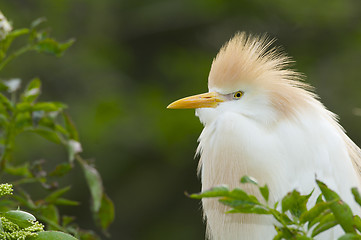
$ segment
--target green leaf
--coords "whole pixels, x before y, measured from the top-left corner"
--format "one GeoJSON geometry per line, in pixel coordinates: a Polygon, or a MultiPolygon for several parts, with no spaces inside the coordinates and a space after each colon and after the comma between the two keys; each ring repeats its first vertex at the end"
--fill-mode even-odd
{"type": "Polygon", "coordinates": [[[335,218],[334,214],[330,213],[326,215],[324,215],[321,219],[321,220],[317,226],[313,229],[311,236],[313,237],[333,227],[337,225],[337,221],[335,218]]]}
{"type": "Polygon", "coordinates": [[[54,203],[54,204],[59,205],[73,206],[77,206],[81,204],[80,203],[76,201],[71,200],[63,198],[59,198],[55,200],[54,203]]]}
{"type": "Polygon", "coordinates": [[[353,195],[356,202],[361,206],[361,196],[357,188],[355,187],[354,186],[351,190],[353,195]]]}
{"type": "Polygon", "coordinates": [[[71,216],[64,216],[66,215],[62,216],[62,225],[65,227],[71,223],[74,222],[75,217],[71,216]]]}
{"type": "Polygon", "coordinates": [[[0,126],[3,127],[7,127],[9,123],[9,120],[6,115],[0,113],[0,126]]]}
{"type": "Polygon", "coordinates": [[[30,31],[27,29],[17,29],[19,30],[14,30],[7,33],[5,39],[1,39],[1,36],[0,39],[0,69],[2,69],[6,64],[6,60],[2,61],[6,56],[8,54],[6,53],[8,49],[11,45],[15,38],[24,34],[28,33],[30,31]]]}
{"type": "Polygon", "coordinates": [[[8,90],[8,86],[3,82],[5,81],[0,81],[0,91],[7,91],[8,90]]]}
{"type": "MultiPolygon", "coordinates": [[[[50,205],[42,205],[39,209],[42,217],[46,219],[46,220],[56,224],[59,224],[59,212],[58,208],[54,205],[52,204],[48,204],[50,205]]],[[[51,224],[48,225],[51,226],[51,224]]],[[[52,228],[50,229],[55,229],[53,228],[52,228]]]]}
{"type": "Polygon", "coordinates": [[[29,91],[35,88],[36,89],[42,88],[41,87],[41,82],[39,78],[35,78],[31,80],[28,84],[25,90],[26,91],[24,92],[29,91]]]}
{"type": "Polygon", "coordinates": [[[280,240],[284,239],[284,235],[282,229],[276,226],[275,225],[276,232],[277,230],[277,236],[276,234],[273,238],[273,240],[280,240]]]}
{"type": "Polygon", "coordinates": [[[37,128],[32,131],[34,132],[48,140],[57,144],[61,144],[61,139],[60,139],[58,134],[54,131],[41,128],[37,128]]]}
{"type": "Polygon", "coordinates": [[[295,240],[314,240],[312,238],[305,236],[297,236],[296,235],[295,240]]]}
{"type": "Polygon", "coordinates": [[[94,231],[89,231],[89,230],[87,231],[79,229],[77,232],[77,233],[81,240],[100,240],[102,239],[93,232],[94,231]]]}
{"type": "Polygon", "coordinates": [[[325,210],[329,208],[332,202],[320,202],[315,205],[309,210],[305,212],[304,211],[300,217],[300,222],[302,223],[309,222],[313,220],[317,217],[321,215],[321,213],[325,211],[325,210]]]}
{"type": "Polygon", "coordinates": [[[36,100],[40,93],[41,89],[41,82],[39,78],[35,78],[29,83],[26,89],[23,94],[22,99],[23,97],[23,101],[28,102],[33,102],[36,100]]]}
{"type": "Polygon", "coordinates": [[[66,129],[69,134],[69,138],[74,140],[79,141],[78,131],[77,130],[69,115],[65,112],[63,112],[63,115],[65,126],[66,129]]]}
{"type": "Polygon", "coordinates": [[[248,176],[243,176],[240,181],[242,183],[250,183],[256,185],[258,185],[258,183],[256,179],[252,177],[248,176]]]}
{"type": "Polygon", "coordinates": [[[36,221],[36,218],[31,214],[27,212],[19,210],[12,210],[4,213],[4,215],[7,219],[16,224],[21,228],[25,228],[33,225],[34,224],[30,221],[36,221]]]}
{"type": "Polygon", "coordinates": [[[46,21],[47,19],[43,17],[39,18],[38,18],[31,22],[30,26],[32,29],[37,27],[38,26],[42,23],[46,21]]]}
{"type": "Polygon", "coordinates": [[[288,224],[293,224],[293,221],[287,216],[288,215],[284,213],[280,213],[279,217],[280,221],[281,219],[283,223],[288,224]]]}
{"type": "Polygon", "coordinates": [[[71,187],[69,186],[62,188],[55,191],[48,195],[44,200],[49,203],[52,203],[58,198],[70,190],[71,187]]]}
{"type": "Polygon", "coordinates": [[[76,240],[78,239],[69,234],[57,231],[45,231],[43,232],[39,232],[38,231],[37,236],[30,237],[27,239],[32,240],[76,240]]]}
{"type": "Polygon", "coordinates": [[[230,207],[234,208],[226,213],[245,213],[262,214],[267,215],[271,214],[267,208],[261,205],[249,204],[244,203],[242,204],[235,204],[235,202],[234,201],[230,201],[225,199],[221,199],[220,202],[228,206],[232,206],[230,207]]]}
{"type": "Polygon", "coordinates": [[[7,36],[9,38],[10,38],[14,39],[15,38],[29,33],[29,29],[25,28],[21,28],[23,29],[17,29],[10,32],[7,36]]]}
{"type": "Polygon", "coordinates": [[[207,198],[220,197],[224,197],[229,195],[229,189],[227,186],[223,185],[219,186],[217,186],[210,189],[206,191],[200,193],[192,194],[190,196],[191,198],[198,199],[207,198]]]}
{"type": "Polygon", "coordinates": [[[63,110],[66,106],[65,104],[57,102],[40,102],[33,105],[33,111],[42,111],[40,110],[47,112],[55,112],[63,110]]]}
{"type": "Polygon", "coordinates": [[[262,187],[259,187],[259,189],[264,199],[268,202],[269,198],[269,189],[267,185],[266,184],[262,187]]]}
{"type": "Polygon", "coordinates": [[[328,188],[326,184],[318,180],[316,180],[316,182],[320,189],[322,193],[326,200],[327,201],[338,200],[340,199],[339,195],[335,192],[328,188]]]}
{"type": "Polygon", "coordinates": [[[87,183],[91,193],[92,199],[92,209],[94,212],[98,212],[101,206],[103,193],[103,188],[102,181],[100,175],[96,169],[88,164],[86,161],[78,159],[82,166],[87,183]]]}
{"type": "Polygon", "coordinates": [[[331,210],[330,209],[326,209],[325,211],[320,214],[320,215],[315,217],[314,219],[310,220],[307,227],[309,231],[314,225],[315,225],[319,223],[320,223],[320,222],[325,216],[329,214],[333,214],[331,210]]]}
{"type": "Polygon", "coordinates": [[[322,193],[320,194],[319,195],[316,200],[316,204],[322,202],[324,202],[322,193]]]}
{"type": "Polygon", "coordinates": [[[114,205],[110,198],[104,193],[102,199],[101,206],[98,212],[94,213],[94,217],[98,225],[102,228],[105,233],[109,226],[114,220],[115,215],[114,214],[114,205]]]}
{"type": "Polygon", "coordinates": [[[16,129],[15,130],[16,134],[18,134],[25,130],[26,129],[33,129],[32,124],[32,120],[30,112],[21,112],[16,115],[15,124],[16,129]]]}
{"type": "Polygon", "coordinates": [[[259,203],[258,199],[254,196],[246,193],[244,190],[237,188],[236,188],[229,192],[229,193],[228,197],[237,200],[241,200],[250,202],[254,203],[259,204],[259,203]]]}
{"type": "Polygon", "coordinates": [[[16,105],[16,109],[18,112],[35,111],[54,112],[60,111],[67,107],[66,106],[66,105],[56,102],[41,102],[33,104],[32,104],[28,102],[21,102],[16,105]]]}
{"type": "Polygon", "coordinates": [[[64,43],[60,43],[55,40],[51,38],[47,38],[42,40],[41,40],[36,44],[35,49],[39,52],[52,54],[58,57],[60,57],[66,49],[70,47],[75,41],[74,39],[71,39],[64,43]]]}
{"type": "Polygon", "coordinates": [[[361,240],[361,236],[357,234],[352,233],[348,233],[344,235],[337,239],[340,240],[361,240]]]}
{"type": "Polygon", "coordinates": [[[246,208],[251,207],[256,205],[260,205],[258,203],[250,202],[252,201],[242,200],[237,200],[230,198],[223,198],[219,200],[222,203],[233,208],[246,208]]]}
{"type": "Polygon", "coordinates": [[[14,194],[13,197],[14,198],[23,206],[24,206],[30,209],[34,209],[37,208],[37,207],[29,195],[24,190],[18,189],[19,194],[14,194]]]}
{"type": "Polygon", "coordinates": [[[308,195],[301,195],[298,191],[294,190],[286,195],[282,200],[282,212],[285,212],[289,210],[294,217],[295,215],[298,219],[300,217],[302,213],[303,213],[308,210],[307,209],[306,205],[308,201],[308,200],[312,193],[308,195]]]}
{"type": "Polygon", "coordinates": [[[293,222],[285,213],[281,213],[275,209],[269,209],[269,211],[274,217],[278,222],[282,223],[282,225],[288,225],[293,223],[293,222]]]}
{"type": "Polygon", "coordinates": [[[278,234],[272,239],[275,240],[290,239],[294,236],[293,235],[288,228],[284,227],[282,227],[274,226],[278,234]]]}
{"type": "MultiPolygon", "coordinates": [[[[53,120],[53,124],[54,123],[52,128],[56,130],[58,132],[65,136],[68,136],[69,135],[66,129],[59,124],[55,124],[53,120]]],[[[51,122],[48,123],[52,124],[51,122]]]]}
{"type": "Polygon", "coordinates": [[[330,208],[334,215],[337,221],[341,226],[346,233],[355,233],[355,229],[354,229],[352,224],[353,220],[353,214],[351,209],[346,203],[341,200],[337,193],[336,193],[330,189],[322,182],[318,180],[316,180],[317,183],[322,193],[326,200],[326,201],[330,202],[333,201],[333,202],[330,206],[330,208]]]}
{"type": "Polygon", "coordinates": [[[356,214],[353,218],[353,224],[358,231],[361,232],[361,218],[357,215],[356,214]]]}
{"type": "Polygon", "coordinates": [[[31,173],[29,170],[29,163],[25,163],[21,165],[16,166],[12,166],[12,165],[8,163],[6,166],[5,171],[7,173],[16,176],[31,177],[32,174],[31,173]]]}
{"type": "Polygon", "coordinates": [[[0,92],[0,103],[3,104],[6,109],[7,110],[12,111],[14,108],[12,102],[6,97],[2,94],[0,92]]]}
{"type": "MultiPolygon", "coordinates": [[[[49,35],[49,30],[47,29],[43,29],[39,31],[35,30],[37,29],[32,29],[31,33],[29,38],[31,41],[38,42],[38,43],[46,39],[51,38],[49,37],[50,33],[49,35]]],[[[35,47],[34,50],[36,50],[35,47]]],[[[37,51],[40,52],[42,51],[37,51]]]]}
{"type": "Polygon", "coordinates": [[[61,131],[56,123],[57,120],[55,119],[58,114],[58,111],[48,112],[47,113],[41,110],[42,111],[35,111],[31,112],[34,114],[32,115],[33,123],[34,127],[44,128],[46,129],[53,130],[63,135],[67,135],[61,131]],[[35,117],[35,112],[38,115],[36,116],[35,117]]]}
{"type": "Polygon", "coordinates": [[[16,104],[16,110],[21,113],[23,112],[27,112],[32,111],[33,106],[31,106],[33,105],[27,102],[19,102],[21,103],[16,104]]]}

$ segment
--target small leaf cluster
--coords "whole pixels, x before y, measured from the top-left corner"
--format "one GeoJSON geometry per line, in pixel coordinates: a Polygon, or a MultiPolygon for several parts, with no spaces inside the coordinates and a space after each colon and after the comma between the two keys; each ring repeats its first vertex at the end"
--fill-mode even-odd
{"type": "MultiPolygon", "coordinates": [[[[19,210],[10,210],[0,214],[0,239],[9,240],[33,240],[50,239],[74,240],[77,239],[68,234],[62,232],[54,231],[43,231],[44,227],[41,223],[37,222],[35,217],[31,214],[27,212],[19,210]],[[48,238],[44,238],[45,235],[48,238]]],[[[0,184],[0,196],[12,194],[13,189],[11,184],[0,184]]]]}
{"type": "MultiPolygon", "coordinates": [[[[39,18],[31,23],[30,28],[24,28],[12,30],[12,27],[7,29],[7,31],[0,29],[0,31],[2,30],[2,38],[0,38],[0,71],[10,62],[21,55],[27,52],[32,51],[36,51],[40,53],[47,53],[59,57],[63,55],[64,51],[70,47],[74,43],[74,39],[71,39],[65,42],[61,43],[50,37],[49,31],[44,29],[38,30],[38,26],[46,20],[45,18],[39,18]],[[10,48],[15,40],[20,37],[27,37],[25,45],[13,51],[9,51],[10,48]]],[[[3,19],[3,25],[6,20],[7,19],[3,19]]],[[[2,15],[0,10],[0,16],[2,15]]]]}
{"type": "MultiPolygon", "coordinates": [[[[2,79],[0,74],[0,178],[6,179],[10,178],[14,188],[13,200],[2,203],[8,207],[20,206],[27,209],[35,215],[41,222],[45,223],[48,229],[70,233],[81,239],[100,239],[94,232],[80,229],[71,216],[62,216],[59,212],[59,206],[78,206],[79,202],[65,198],[66,193],[70,190],[70,186],[60,187],[58,181],[68,174],[77,164],[83,171],[85,181],[89,187],[91,198],[91,211],[95,222],[106,236],[108,227],[114,219],[114,206],[111,200],[105,193],[100,174],[90,160],[86,160],[81,157],[82,148],[77,130],[70,117],[66,112],[67,107],[64,103],[53,101],[43,101],[39,100],[42,90],[42,81],[38,78],[34,78],[24,85],[22,80],[17,78],[9,79],[2,79]],[[54,169],[49,171],[45,170],[46,160],[25,160],[14,159],[14,149],[22,146],[16,146],[15,138],[24,133],[37,135],[63,148],[67,153],[67,158],[61,163],[56,165],[54,169]],[[38,184],[49,193],[41,199],[34,200],[29,192],[24,190],[28,184],[38,184]]],[[[39,25],[43,23],[46,19],[40,18],[31,23],[30,27],[12,30],[12,26],[0,40],[0,71],[13,60],[23,54],[30,51],[36,51],[40,53],[47,53],[60,57],[75,41],[71,39],[62,43],[49,36],[49,30],[39,29],[39,25]],[[25,45],[17,48],[12,44],[19,39],[25,41],[25,45]]],[[[62,234],[57,232],[54,234],[62,234]]]]}
{"type": "MultiPolygon", "coordinates": [[[[195,199],[210,198],[219,198],[219,202],[229,207],[229,209],[226,213],[235,213],[272,215],[277,222],[274,226],[277,232],[273,239],[275,240],[288,239],[311,240],[318,235],[338,225],[343,229],[344,233],[338,240],[361,239],[361,218],[353,214],[351,208],[342,200],[338,194],[326,186],[323,182],[316,180],[317,185],[321,192],[316,202],[312,207],[308,208],[310,198],[314,191],[306,195],[301,194],[296,190],[291,191],[278,202],[271,206],[269,202],[269,189],[267,185],[260,186],[254,178],[247,176],[243,176],[240,183],[247,184],[252,184],[258,188],[263,199],[259,200],[256,196],[249,194],[240,188],[236,188],[231,190],[226,186],[218,186],[197,194],[191,194],[190,197],[195,199]]],[[[352,192],[356,201],[361,207],[361,196],[357,189],[353,187],[352,192]]]]}

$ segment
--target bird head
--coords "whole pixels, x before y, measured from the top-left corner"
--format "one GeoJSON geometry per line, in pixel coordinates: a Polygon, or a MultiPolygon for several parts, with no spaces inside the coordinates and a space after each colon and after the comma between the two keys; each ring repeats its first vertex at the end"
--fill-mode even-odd
{"type": "Polygon", "coordinates": [[[237,34],[223,46],[213,61],[208,79],[208,84],[209,92],[181,99],[170,104],[168,108],[174,109],[197,108],[197,114],[204,124],[211,122],[220,114],[226,112],[239,114],[267,124],[271,124],[283,117],[290,117],[295,116],[297,112],[301,111],[303,105],[307,104],[307,100],[312,99],[313,94],[307,91],[308,85],[300,82],[301,74],[287,68],[292,61],[290,58],[284,54],[277,48],[270,47],[275,40],[270,40],[265,36],[248,36],[243,32],[237,34]]]}

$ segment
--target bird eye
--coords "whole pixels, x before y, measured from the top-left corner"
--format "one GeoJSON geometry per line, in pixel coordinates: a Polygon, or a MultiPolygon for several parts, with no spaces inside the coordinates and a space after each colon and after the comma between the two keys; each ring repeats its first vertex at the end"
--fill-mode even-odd
{"type": "Polygon", "coordinates": [[[234,93],[233,98],[236,99],[240,99],[242,97],[243,93],[242,91],[238,91],[234,93]]]}

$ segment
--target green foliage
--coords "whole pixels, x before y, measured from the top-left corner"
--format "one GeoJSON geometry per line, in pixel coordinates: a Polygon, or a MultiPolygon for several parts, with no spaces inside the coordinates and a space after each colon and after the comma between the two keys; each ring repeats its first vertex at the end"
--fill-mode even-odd
{"type": "Polygon", "coordinates": [[[40,232],[35,236],[29,237],[28,240],[75,240],[77,239],[68,234],[62,233],[64,232],[54,231],[43,231],[45,232],[40,232]]]}
{"type": "Polygon", "coordinates": [[[27,212],[19,210],[11,210],[4,213],[4,217],[11,221],[12,222],[17,225],[21,228],[26,228],[33,225],[32,222],[32,221],[36,221],[36,218],[31,214],[27,212]]]}
{"type": "MultiPolygon", "coordinates": [[[[0,213],[0,239],[9,240],[40,240],[44,239],[51,240],[72,240],[77,239],[72,236],[66,233],[55,231],[43,231],[44,227],[41,223],[37,222],[36,218],[31,214],[27,212],[20,210],[12,210],[0,213]]],[[[0,196],[12,194],[13,189],[11,184],[0,184],[0,196]]]]}
{"type": "MultiPolygon", "coordinates": [[[[73,217],[61,216],[57,207],[61,205],[70,206],[78,206],[79,202],[67,199],[64,195],[70,190],[70,186],[58,187],[57,181],[68,174],[78,163],[84,171],[84,178],[90,191],[92,203],[91,210],[96,225],[106,234],[110,224],[114,219],[114,207],[112,202],[105,192],[99,172],[91,163],[80,156],[82,149],[77,130],[65,110],[67,106],[63,103],[50,101],[39,101],[42,85],[40,78],[33,78],[23,89],[21,80],[17,78],[6,80],[0,78],[0,178],[10,178],[15,190],[12,200],[4,202],[2,206],[10,209],[16,206],[20,206],[27,209],[35,215],[19,210],[10,210],[3,213],[4,222],[10,222],[17,229],[27,229],[34,226],[35,216],[46,225],[48,229],[57,231],[43,232],[37,235],[30,234],[25,236],[34,236],[28,239],[76,239],[65,233],[70,233],[81,239],[98,239],[98,236],[90,231],[81,230],[73,221],[73,217]],[[45,160],[31,161],[15,160],[13,150],[22,146],[15,146],[15,140],[17,136],[26,132],[37,135],[62,147],[68,154],[68,159],[56,166],[54,170],[47,172],[44,167],[45,160]],[[41,199],[34,201],[29,193],[24,190],[24,184],[36,184],[47,190],[48,194],[41,199]]],[[[0,40],[0,71],[15,58],[29,51],[36,51],[40,53],[48,53],[59,57],[73,44],[74,39],[61,43],[50,37],[48,31],[37,29],[44,19],[37,19],[32,23],[30,28],[26,28],[15,30],[11,28],[1,29],[2,33],[0,40]],[[14,41],[19,38],[25,39],[26,45],[17,49],[12,47],[14,41]]],[[[0,196],[10,193],[10,185],[4,185],[0,190],[0,196]]],[[[0,21],[7,21],[4,17],[0,21]]],[[[9,237],[4,239],[14,239],[9,237]]]]}
{"type": "MultiPolygon", "coordinates": [[[[281,239],[306,239],[311,240],[318,235],[323,232],[340,224],[345,233],[339,240],[352,239],[361,239],[361,218],[353,214],[350,207],[339,197],[339,195],[326,186],[323,182],[316,180],[318,188],[322,191],[316,202],[312,207],[308,209],[308,203],[313,191],[307,195],[301,195],[298,191],[294,190],[282,198],[281,203],[281,208],[278,208],[278,201],[271,207],[268,199],[269,191],[267,185],[263,186],[259,186],[256,180],[245,175],[240,182],[244,184],[252,184],[258,187],[262,197],[262,201],[238,188],[231,190],[224,186],[215,187],[207,191],[200,193],[190,195],[190,197],[195,199],[210,198],[219,198],[219,202],[230,207],[230,210],[226,213],[247,213],[268,215],[272,215],[278,223],[274,225],[278,234],[272,239],[276,240],[281,239]]],[[[360,201],[360,194],[356,188],[352,188],[352,192],[357,203],[361,206],[360,201]]]]}

